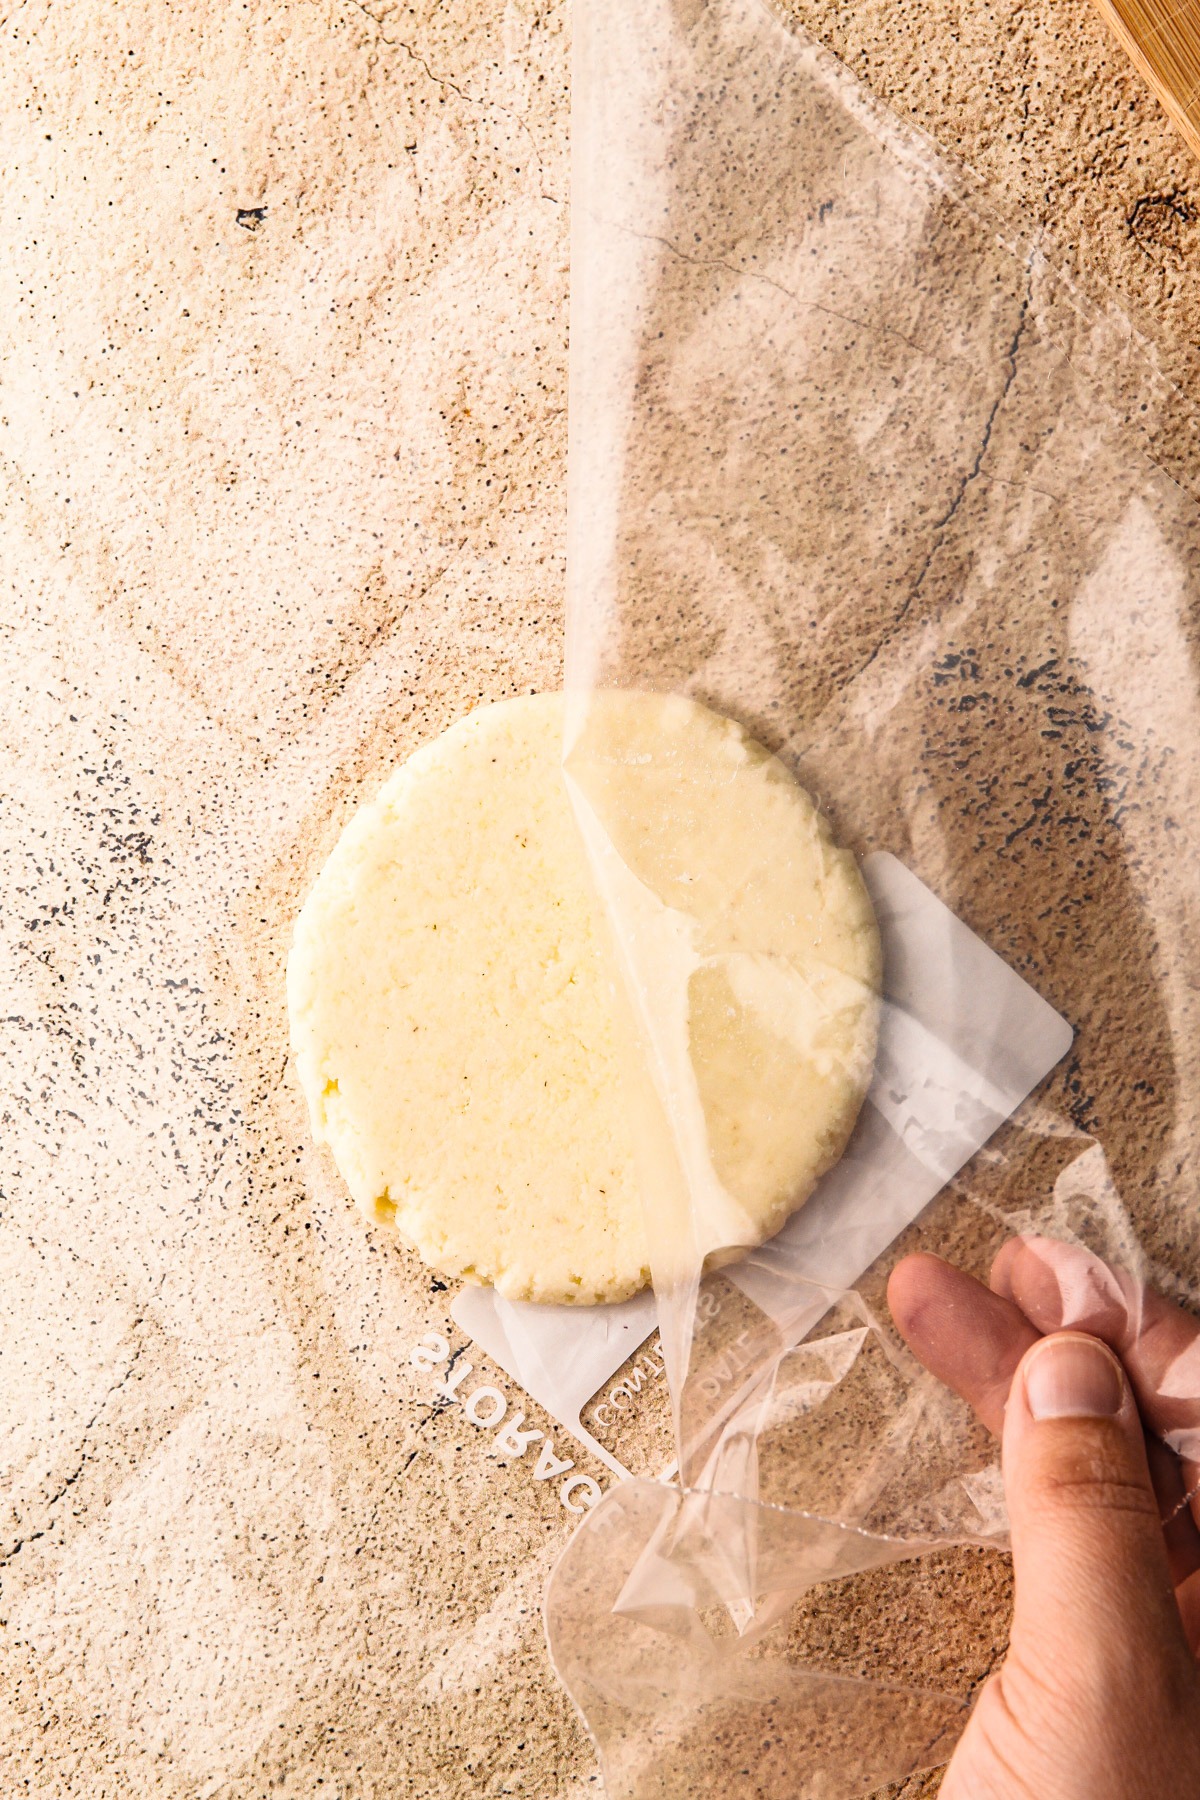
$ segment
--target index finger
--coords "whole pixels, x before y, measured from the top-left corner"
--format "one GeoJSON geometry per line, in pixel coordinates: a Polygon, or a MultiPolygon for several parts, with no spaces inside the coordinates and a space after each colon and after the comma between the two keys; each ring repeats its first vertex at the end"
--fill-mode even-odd
{"type": "MultiPolygon", "coordinates": [[[[888,1301],[898,1329],[921,1363],[970,1405],[985,1426],[999,1436],[1012,1377],[1025,1352],[1042,1335],[1009,1294],[991,1291],[975,1278],[932,1255],[921,1253],[905,1257],[894,1269],[888,1285],[888,1301]]],[[[1189,1505],[1189,1487],[1180,1464],[1151,1429],[1147,1436],[1147,1452],[1159,1504],[1172,1578],[1178,1584],[1200,1570],[1200,1536],[1189,1505]]],[[[992,1270],[1002,1281],[1015,1249],[1009,1245],[992,1270]]],[[[1200,1595],[1196,1596],[1197,1631],[1200,1635],[1200,1595]]]]}
{"type": "Polygon", "coordinates": [[[900,1333],[924,1366],[968,1403],[986,1427],[996,1436],[1001,1434],[1005,1406],[1012,1378],[1025,1352],[1041,1335],[1011,1299],[995,1294],[970,1275],[932,1255],[921,1253],[906,1256],[893,1271],[888,1284],[888,1303],[900,1333]]]}
{"type": "Polygon", "coordinates": [[[1121,1358],[1127,1370],[1144,1420],[1180,1457],[1194,1513],[1200,1478],[1200,1321],[1126,1271],[1112,1267],[1082,1247],[1035,1237],[1013,1240],[998,1255],[991,1271],[991,1286],[997,1295],[1015,1304],[1041,1333],[1074,1328],[1102,1338],[1121,1358]]]}

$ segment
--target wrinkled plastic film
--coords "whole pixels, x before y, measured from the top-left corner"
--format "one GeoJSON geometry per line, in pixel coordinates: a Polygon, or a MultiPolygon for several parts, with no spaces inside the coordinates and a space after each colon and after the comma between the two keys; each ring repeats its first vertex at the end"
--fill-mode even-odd
{"type": "MultiPolygon", "coordinates": [[[[1186,870],[1196,846],[1194,607],[1200,524],[1195,503],[1147,451],[1170,394],[1118,310],[1087,301],[1053,257],[988,206],[973,183],[868,98],[829,55],[753,0],[579,2],[575,8],[567,778],[610,922],[625,1006],[630,1096],[684,1492],[633,1484],[610,1494],[571,1544],[547,1596],[554,1659],[597,1739],[614,1794],[676,1793],[671,1769],[721,1770],[731,1792],[854,1795],[938,1760],[961,1726],[966,1687],[934,1697],[894,1672],[835,1666],[795,1620],[814,1594],[957,1543],[1003,1542],[1006,1523],[994,1448],[963,1407],[915,1366],[891,1327],[882,1288],[900,1251],[928,1247],[981,1272],[1013,1233],[1034,1237],[1021,1277],[1051,1327],[1116,1314],[1131,1337],[1143,1329],[1146,1281],[1188,1292],[1199,1246],[1180,1178],[1198,1112],[1197,938],[1186,870]],[[747,1254],[712,1256],[721,1199],[705,1105],[680,1059],[698,968],[705,921],[687,892],[687,806],[649,736],[631,755],[613,709],[629,689],[692,699],[740,722],[815,794],[837,840],[859,856],[882,928],[884,971],[875,1077],[845,1155],[787,1227],[747,1254]],[[677,862],[645,851],[647,794],[656,795],[677,862]],[[779,1761],[736,1758],[768,1715],[779,1761]]],[[[1195,1383],[1181,1365],[1178,1408],[1162,1431],[1197,1479],[1195,1383]]],[[[767,1031],[787,970],[738,998],[751,1028],[767,1031]]]]}

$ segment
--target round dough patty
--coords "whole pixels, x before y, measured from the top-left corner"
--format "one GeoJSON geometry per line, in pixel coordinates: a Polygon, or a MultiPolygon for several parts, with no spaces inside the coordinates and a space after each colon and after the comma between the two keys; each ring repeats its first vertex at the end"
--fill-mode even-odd
{"type": "MultiPolygon", "coordinates": [[[[589,1303],[624,1299],[649,1281],[647,1234],[637,1182],[604,921],[562,776],[563,697],[550,693],[482,706],[413,755],[346,827],[299,916],[287,973],[293,1045],[317,1139],[327,1144],[358,1205],[396,1225],[429,1265],[449,1275],[490,1282],[508,1298],[589,1303]]],[[[872,910],[852,856],[836,848],[810,797],[734,723],[681,698],[623,693],[602,696],[584,733],[580,783],[648,903],[682,925],[684,1030],[708,1169],[731,1206],[723,1241],[755,1244],[776,1230],[843,1150],[870,1077],[876,1035],[880,948],[872,910]]]]}

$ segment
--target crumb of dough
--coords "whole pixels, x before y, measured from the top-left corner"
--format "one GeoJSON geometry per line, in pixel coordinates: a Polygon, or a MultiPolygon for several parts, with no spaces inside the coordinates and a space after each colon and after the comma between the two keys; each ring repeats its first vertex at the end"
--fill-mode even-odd
{"type": "MultiPolygon", "coordinates": [[[[493,1283],[507,1298],[586,1304],[624,1299],[650,1280],[649,1249],[627,1099],[628,1055],[619,1036],[608,929],[562,774],[563,696],[548,693],[482,706],[414,754],[347,826],[300,913],[287,971],[293,1046],[316,1137],[328,1146],[354,1198],[367,1213],[394,1225],[430,1265],[448,1275],[493,1283]]],[[[873,913],[852,855],[836,847],[810,796],[733,722],[682,698],[613,692],[596,703],[583,735],[588,799],[639,898],[672,926],[657,1004],[675,1007],[687,1090],[706,1168],[726,1210],[702,1252],[761,1241],[779,1227],[843,1150],[870,1078],[878,1019],[879,943],[873,913]]]]}

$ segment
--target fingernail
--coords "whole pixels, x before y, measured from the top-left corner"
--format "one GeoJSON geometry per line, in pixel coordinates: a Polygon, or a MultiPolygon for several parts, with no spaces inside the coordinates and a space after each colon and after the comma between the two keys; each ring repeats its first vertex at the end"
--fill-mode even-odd
{"type": "Polygon", "coordinates": [[[1100,1418],[1113,1416],[1120,1412],[1126,1390],[1123,1369],[1114,1354],[1101,1341],[1083,1334],[1064,1333],[1047,1337],[1026,1356],[1023,1374],[1027,1404],[1034,1420],[1069,1418],[1100,1418]]]}

